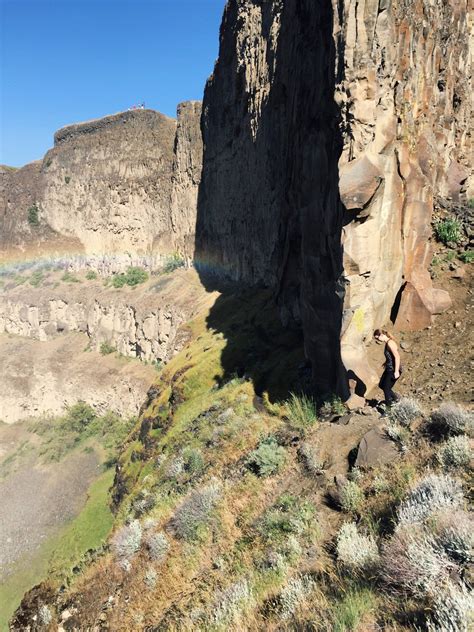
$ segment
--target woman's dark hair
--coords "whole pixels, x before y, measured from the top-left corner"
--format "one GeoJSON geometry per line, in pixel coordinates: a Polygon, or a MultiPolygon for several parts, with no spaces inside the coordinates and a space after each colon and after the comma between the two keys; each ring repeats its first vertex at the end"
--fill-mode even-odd
{"type": "Polygon", "coordinates": [[[386,335],[390,340],[394,340],[395,342],[395,339],[388,331],[380,329],[376,329],[373,334],[376,338],[380,336],[381,335],[386,335]]]}

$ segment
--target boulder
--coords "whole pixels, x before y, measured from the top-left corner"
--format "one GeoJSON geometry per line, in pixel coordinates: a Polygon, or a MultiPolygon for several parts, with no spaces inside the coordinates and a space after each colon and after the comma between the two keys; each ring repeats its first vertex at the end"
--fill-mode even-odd
{"type": "Polygon", "coordinates": [[[362,439],[359,445],[355,466],[363,468],[368,468],[392,462],[398,457],[399,453],[395,445],[385,434],[381,426],[376,426],[367,432],[362,439]]]}

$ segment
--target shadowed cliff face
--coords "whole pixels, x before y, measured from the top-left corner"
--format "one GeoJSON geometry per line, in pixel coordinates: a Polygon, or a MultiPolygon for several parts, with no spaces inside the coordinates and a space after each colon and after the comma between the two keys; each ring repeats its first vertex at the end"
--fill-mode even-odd
{"type": "Polygon", "coordinates": [[[201,268],[251,284],[264,284],[275,288],[283,321],[303,327],[306,354],[312,361],[315,386],[321,392],[337,390],[346,396],[344,372],[340,356],[340,334],[343,299],[341,230],[343,214],[338,188],[338,160],[342,148],[338,109],[334,101],[334,82],[335,50],[332,34],[333,17],[331,4],[308,2],[229,2],[222,23],[220,56],[213,75],[207,84],[203,106],[202,130],[205,147],[203,177],[199,194],[196,251],[201,268]]]}
{"type": "Polygon", "coordinates": [[[371,387],[378,377],[368,362],[365,349],[374,328],[386,324],[392,316],[399,328],[414,329],[429,326],[432,316],[451,304],[447,293],[433,289],[429,273],[432,206],[435,194],[462,196],[467,176],[469,124],[469,80],[466,2],[392,1],[385,0],[295,1],[230,0],[221,26],[219,59],[206,87],[203,109],[204,166],[198,206],[196,249],[200,269],[217,277],[274,288],[283,322],[303,326],[306,354],[311,361],[316,389],[347,395],[345,369],[360,378],[359,385],[371,387]]]}

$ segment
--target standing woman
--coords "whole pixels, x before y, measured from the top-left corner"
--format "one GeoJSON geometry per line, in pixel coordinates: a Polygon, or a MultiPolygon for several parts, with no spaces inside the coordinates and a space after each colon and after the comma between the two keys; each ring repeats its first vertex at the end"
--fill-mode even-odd
{"type": "Polygon", "coordinates": [[[379,383],[379,387],[383,390],[385,398],[386,405],[391,405],[399,399],[399,396],[392,390],[394,385],[399,378],[402,371],[400,355],[397,344],[393,337],[385,330],[376,329],[374,332],[374,338],[379,343],[385,343],[384,355],[385,355],[384,371],[379,383]]]}

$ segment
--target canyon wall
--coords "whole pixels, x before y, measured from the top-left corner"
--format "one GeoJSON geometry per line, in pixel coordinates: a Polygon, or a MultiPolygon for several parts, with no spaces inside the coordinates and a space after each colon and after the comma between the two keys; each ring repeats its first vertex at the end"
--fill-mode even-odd
{"type": "Polygon", "coordinates": [[[196,200],[202,162],[202,143],[199,131],[201,102],[186,102],[178,106],[178,120],[172,119],[152,110],[133,110],[62,128],[55,135],[54,148],[47,152],[43,160],[16,170],[5,168],[0,172],[0,211],[1,255],[5,260],[11,252],[24,259],[33,248],[33,256],[53,251],[52,243],[59,254],[106,255],[120,267],[118,255],[125,255],[131,264],[179,252],[190,259],[193,255],[196,200]],[[34,205],[38,208],[38,226],[28,224],[28,208],[34,205]]]}
{"type": "Polygon", "coordinates": [[[459,197],[468,178],[470,69],[469,65],[467,0],[453,0],[442,3],[426,0],[345,0],[341,2],[229,0],[221,26],[219,59],[205,89],[202,120],[204,163],[198,206],[196,252],[201,270],[248,283],[274,287],[284,321],[301,323],[317,391],[335,390],[347,397],[347,376],[358,380],[362,390],[374,384],[376,377],[367,360],[365,346],[374,328],[386,324],[392,316],[399,328],[414,329],[429,326],[432,316],[450,305],[447,294],[433,289],[427,268],[430,262],[431,214],[435,195],[459,197]]]}
{"type": "Polygon", "coordinates": [[[191,270],[182,270],[175,273],[172,278],[166,277],[137,290],[121,290],[105,289],[101,283],[92,283],[85,287],[81,285],[33,288],[23,286],[3,292],[0,304],[0,332],[43,341],[54,340],[57,336],[75,332],[87,333],[89,349],[99,351],[103,342],[124,356],[139,358],[146,361],[166,362],[183,347],[187,339],[187,332],[181,326],[215,300],[212,294],[206,293],[195,277],[195,272],[191,270]]]}

